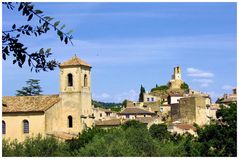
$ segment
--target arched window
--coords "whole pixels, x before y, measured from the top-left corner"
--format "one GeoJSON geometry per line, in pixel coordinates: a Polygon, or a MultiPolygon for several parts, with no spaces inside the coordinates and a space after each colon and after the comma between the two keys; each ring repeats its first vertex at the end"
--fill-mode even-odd
{"type": "Polygon", "coordinates": [[[2,120],[2,134],[6,134],[6,125],[4,120],[2,120]]]}
{"type": "Polygon", "coordinates": [[[23,120],[23,132],[25,133],[29,133],[29,122],[27,120],[23,120]]]}
{"type": "Polygon", "coordinates": [[[68,128],[72,128],[73,126],[73,120],[72,116],[68,116],[68,128]]]}
{"type": "Polygon", "coordinates": [[[73,76],[70,72],[67,76],[68,78],[68,86],[73,86],[73,76]]]}
{"type": "Polygon", "coordinates": [[[88,79],[86,73],[84,76],[84,87],[87,87],[88,85],[88,79]]]}

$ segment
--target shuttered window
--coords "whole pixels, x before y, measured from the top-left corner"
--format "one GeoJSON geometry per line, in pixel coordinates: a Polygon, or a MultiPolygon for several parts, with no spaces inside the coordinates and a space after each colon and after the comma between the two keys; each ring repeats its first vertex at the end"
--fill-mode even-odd
{"type": "Polygon", "coordinates": [[[23,132],[25,133],[29,133],[29,122],[27,120],[23,120],[23,132]]]}
{"type": "Polygon", "coordinates": [[[2,134],[6,134],[6,125],[5,121],[2,120],[2,134]]]}

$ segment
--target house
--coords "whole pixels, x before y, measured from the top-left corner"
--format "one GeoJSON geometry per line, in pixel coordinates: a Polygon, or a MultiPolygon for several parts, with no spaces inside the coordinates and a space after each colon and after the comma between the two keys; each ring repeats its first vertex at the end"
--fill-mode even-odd
{"type": "Polygon", "coordinates": [[[116,118],[117,116],[117,114],[109,109],[99,108],[99,107],[97,108],[93,108],[93,115],[95,118],[95,120],[105,120],[113,118],[116,118]]]}
{"type": "Polygon", "coordinates": [[[119,113],[118,112],[118,116],[119,118],[128,119],[134,119],[138,117],[152,117],[157,115],[154,113],[141,108],[135,107],[129,107],[127,108],[126,108],[119,113]]]}
{"type": "Polygon", "coordinates": [[[2,108],[2,137],[6,139],[16,139],[22,142],[27,137],[35,136],[40,133],[43,136],[49,135],[61,138],[63,136],[68,139],[73,137],[87,127],[91,127],[93,124],[93,119],[92,117],[93,111],[91,103],[91,66],[77,57],[75,56],[60,65],[60,93],[56,95],[23,96],[8,96],[2,98],[3,105],[2,108]]]}
{"type": "Polygon", "coordinates": [[[183,134],[188,133],[194,136],[197,136],[196,127],[192,126],[194,125],[188,124],[176,123],[178,124],[172,124],[168,126],[168,131],[170,131],[172,133],[183,134]]]}

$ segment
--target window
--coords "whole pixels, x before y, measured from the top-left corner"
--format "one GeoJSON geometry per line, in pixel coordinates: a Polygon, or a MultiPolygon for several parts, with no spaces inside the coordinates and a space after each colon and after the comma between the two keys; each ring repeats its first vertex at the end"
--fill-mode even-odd
{"type": "Polygon", "coordinates": [[[73,126],[73,121],[72,116],[68,116],[68,128],[72,128],[73,126]]]}
{"type": "Polygon", "coordinates": [[[102,117],[102,113],[100,113],[100,117],[102,117]]]}
{"type": "Polygon", "coordinates": [[[151,101],[154,101],[154,98],[151,98],[151,101]]]}
{"type": "Polygon", "coordinates": [[[25,134],[29,133],[29,124],[28,120],[23,120],[23,133],[25,134]]]}
{"type": "Polygon", "coordinates": [[[150,98],[147,98],[147,101],[150,101],[150,98]]]}
{"type": "Polygon", "coordinates": [[[6,126],[5,121],[2,120],[2,134],[6,134],[6,126]]]}
{"type": "Polygon", "coordinates": [[[73,86],[73,75],[71,73],[67,75],[68,79],[68,86],[73,86]]]}
{"type": "Polygon", "coordinates": [[[129,118],[129,115],[126,115],[126,118],[129,118]]]}
{"type": "Polygon", "coordinates": [[[87,87],[88,85],[87,81],[88,83],[88,81],[86,73],[84,76],[84,87],[87,87]]]}

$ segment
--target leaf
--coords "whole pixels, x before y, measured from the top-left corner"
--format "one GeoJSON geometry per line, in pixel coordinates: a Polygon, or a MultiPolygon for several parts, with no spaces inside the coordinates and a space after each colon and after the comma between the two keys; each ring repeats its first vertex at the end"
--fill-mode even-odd
{"type": "Polygon", "coordinates": [[[60,28],[61,31],[64,27],[65,29],[65,24],[60,28]]]}
{"type": "Polygon", "coordinates": [[[68,42],[68,38],[66,37],[64,41],[66,45],[68,42]]]}
{"type": "Polygon", "coordinates": [[[31,35],[30,34],[27,30],[26,33],[27,35],[31,35]]]}
{"type": "Polygon", "coordinates": [[[58,21],[54,23],[54,27],[57,27],[59,25],[60,21],[58,21]]]}
{"type": "Polygon", "coordinates": [[[60,36],[60,40],[62,41],[64,37],[62,36],[64,35],[60,36]]]}
{"type": "Polygon", "coordinates": [[[48,48],[46,51],[46,53],[50,53],[51,49],[52,48],[48,48]]]}
{"type": "Polygon", "coordinates": [[[18,60],[13,60],[13,64],[15,64],[17,61],[18,60]]]}
{"type": "Polygon", "coordinates": [[[19,7],[18,10],[19,12],[23,7],[23,2],[21,2],[19,7]]]}
{"type": "Polygon", "coordinates": [[[64,34],[62,32],[58,30],[57,33],[59,37],[60,35],[60,37],[64,34]]]}
{"type": "Polygon", "coordinates": [[[68,35],[72,33],[73,31],[74,30],[69,30],[71,31],[67,32],[68,35]]]}
{"type": "Polygon", "coordinates": [[[44,54],[44,49],[42,47],[39,52],[40,54],[44,54]]]}
{"type": "Polygon", "coordinates": [[[29,21],[32,19],[33,15],[32,13],[28,18],[28,22],[29,21]]]}
{"type": "Polygon", "coordinates": [[[16,28],[16,24],[15,23],[12,27],[12,29],[15,29],[16,28]]]}
{"type": "Polygon", "coordinates": [[[6,54],[4,53],[2,53],[2,56],[5,61],[6,59],[6,54]]]}
{"type": "Polygon", "coordinates": [[[40,10],[35,10],[35,13],[38,14],[44,13],[40,10]]]}
{"type": "Polygon", "coordinates": [[[18,34],[17,33],[16,38],[19,38],[20,36],[20,34],[18,34]]]}

